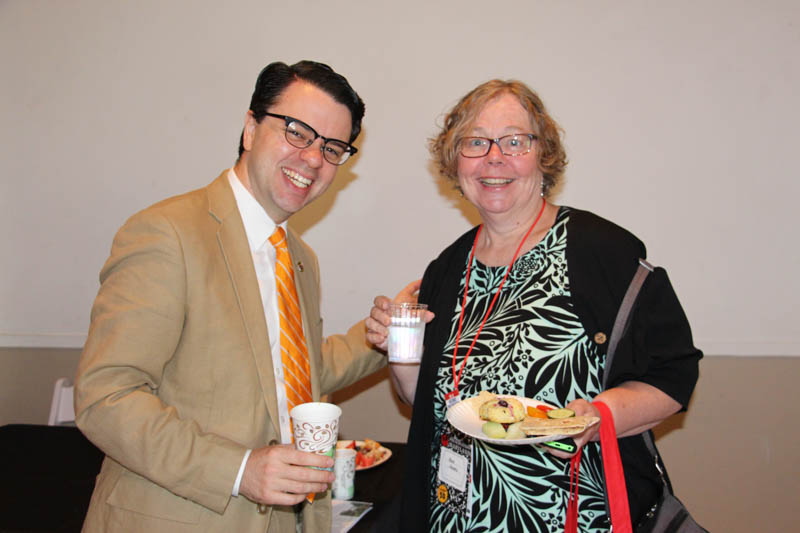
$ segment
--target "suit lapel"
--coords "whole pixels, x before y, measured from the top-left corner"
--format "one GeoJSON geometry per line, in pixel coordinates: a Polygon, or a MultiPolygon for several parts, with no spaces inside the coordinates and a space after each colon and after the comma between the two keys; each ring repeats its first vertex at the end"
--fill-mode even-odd
{"type": "Polygon", "coordinates": [[[255,362],[268,413],[276,433],[281,434],[278,424],[279,416],[272,359],[269,347],[270,342],[259,289],[252,258],[242,220],[225,171],[208,186],[209,212],[219,223],[217,239],[228,270],[247,333],[252,356],[255,362]]]}

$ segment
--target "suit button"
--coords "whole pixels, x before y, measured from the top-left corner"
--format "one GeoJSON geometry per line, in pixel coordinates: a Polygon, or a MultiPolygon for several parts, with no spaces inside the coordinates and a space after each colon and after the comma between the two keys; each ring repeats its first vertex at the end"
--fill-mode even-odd
{"type": "Polygon", "coordinates": [[[594,335],[594,339],[595,343],[600,344],[604,344],[607,340],[606,334],[602,332],[599,332],[594,335]]]}
{"type": "Polygon", "coordinates": [[[279,444],[277,440],[275,439],[273,439],[269,441],[268,446],[275,446],[279,444]]]}

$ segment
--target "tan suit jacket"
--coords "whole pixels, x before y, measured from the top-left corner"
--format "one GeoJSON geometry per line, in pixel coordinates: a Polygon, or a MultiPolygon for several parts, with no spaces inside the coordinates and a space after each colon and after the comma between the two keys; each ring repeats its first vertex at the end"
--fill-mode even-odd
{"type": "MultiPolygon", "coordinates": [[[[294,532],[295,516],[291,508],[272,507],[263,516],[248,498],[230,496],[245,450],[279,442],[278,411],[269,338],[252,259],[242,220],[225,172],[207,187],[161,202],[131,217],[115,236],[110,256],[100,274],[101,286],[93,307],[88,338],[79,364],[75,392],[76,425],[106,454],[83,528],[88,532],[294,532]]],[[[367,345],[363,322],[356,325],[345,335],[322,339],[318,261],[312,250],[289,230],[287,243],[295,266],[297,287],[309,351],[314,401],[373,372],[385,364],[382,356],[367,345]]],[[[330,493],[304,505],[303,518],[307,532],[330,530],[330,493]]]]}

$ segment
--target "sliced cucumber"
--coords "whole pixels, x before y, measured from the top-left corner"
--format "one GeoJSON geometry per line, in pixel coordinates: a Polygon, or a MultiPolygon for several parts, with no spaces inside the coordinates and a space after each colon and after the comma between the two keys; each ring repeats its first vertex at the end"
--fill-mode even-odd
{"type": "Polygon", "coordinates": [[[552,409],[546,413],[549,419],[560,419],[574,417],[576,413],[572,410],[567,408],[560,408],[556,409],[552,409]]]}

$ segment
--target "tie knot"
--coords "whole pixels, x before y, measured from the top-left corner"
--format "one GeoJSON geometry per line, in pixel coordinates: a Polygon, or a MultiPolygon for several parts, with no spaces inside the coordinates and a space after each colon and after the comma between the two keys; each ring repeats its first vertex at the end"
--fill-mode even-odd
{"type": "Polygon", "coordinates": [[[286,235],[284,230],[282,227],[278,226],[271,236],[269,238],[270,243],[276,248],[286,248],[286,243],[285,239],[286,235]]]}

